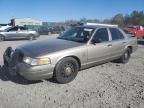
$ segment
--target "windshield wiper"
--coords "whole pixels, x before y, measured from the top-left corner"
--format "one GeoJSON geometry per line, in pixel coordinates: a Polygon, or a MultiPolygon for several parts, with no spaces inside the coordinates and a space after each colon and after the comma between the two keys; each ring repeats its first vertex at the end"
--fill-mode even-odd
{"type": "Polygon", "coordinates": [[[58,39],[69,40],[66,38],[60,37],[56,38],[58,39]]]}
{"type": "Polygon", "coordinates": [[[73,38],[68,38],[64,37],[66,38],[60,37],[57,38],[60,39],[71,41],[76,42],[83,43],[85,42],[81,40],[71,39],[73,38]]]}

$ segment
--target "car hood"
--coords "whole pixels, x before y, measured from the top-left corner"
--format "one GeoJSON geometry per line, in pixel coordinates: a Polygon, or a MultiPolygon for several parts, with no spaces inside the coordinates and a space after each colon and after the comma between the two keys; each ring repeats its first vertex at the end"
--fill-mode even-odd
{"type": "Polygon", "coordinates": [[[85,43],[81,43],[70,41],[59,39],[50,39],[48,40],[34,41],[34,42],[27,44],[19,46],[17,49],[20,49],[24,54],[25,55],[32,57],[37,57],[47,54],[52,53],[66,49],[67,49],[80,46],[84,44],[85,43]]]}

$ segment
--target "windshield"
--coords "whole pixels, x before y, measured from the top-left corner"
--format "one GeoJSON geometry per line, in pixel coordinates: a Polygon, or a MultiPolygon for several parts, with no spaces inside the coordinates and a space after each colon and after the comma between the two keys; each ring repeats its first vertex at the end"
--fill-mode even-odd
{"type": "Polygon", "coordinates": [[[94,30],[93,28],[83,27],[74,27],[68,30],[58,37],[58,39],[62,39],[72,41],[86,43],[90,38],[94,30]]]}
{"type": "Polygon", "coordinates": [[[0,30],[5,30],[11,27],[12,26],[4,26],[0,28],[0,30]]]}

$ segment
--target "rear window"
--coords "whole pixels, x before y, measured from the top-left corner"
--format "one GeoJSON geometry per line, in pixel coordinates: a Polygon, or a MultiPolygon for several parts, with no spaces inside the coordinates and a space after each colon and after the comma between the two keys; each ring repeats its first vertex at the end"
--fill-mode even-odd
{"type": "Polygon", "coordinates": [[[8,31],[18,31],[18,27],[10,27],[12,28],[8,29],[8,31]]]}
{"type": "Polygon", "coordinates": [[[28,28],[24,27],[20,27],[20,30],[28,30],[28,28]]]}

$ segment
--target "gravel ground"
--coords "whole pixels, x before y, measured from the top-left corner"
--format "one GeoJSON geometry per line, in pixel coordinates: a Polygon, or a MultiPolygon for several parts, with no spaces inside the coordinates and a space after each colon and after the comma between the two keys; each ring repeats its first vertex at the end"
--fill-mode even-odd
{"type": "MultiPolygon", "coordinates": [[[[18,41],[6,41],[0,43],[0,63],[1,67],[0,72],[0,108],[144,108],[144,51],[144,41],[141,41],[139,47],[137,51],[132,56],[128,64],[122,64],[112,63],[112,62],[101,65],[81,71],[78,75],[75,80],[68,84],[58,84],[51,80],[46,80],[39,82],[32,83],[22,79],[19,77],[13,77],[8,74],[7,69],[3,67],[2,60],[2,55],[6,47],[10,46],[14,47],[21,44],[31,42],[26,40],[22,40],[18,41]]],[[[48,36],[43,36],[39,39],[44,39],[48,36]]]]}

